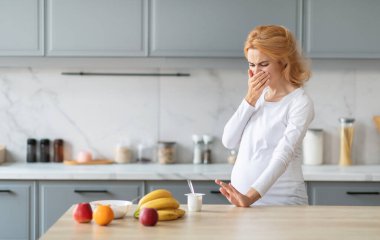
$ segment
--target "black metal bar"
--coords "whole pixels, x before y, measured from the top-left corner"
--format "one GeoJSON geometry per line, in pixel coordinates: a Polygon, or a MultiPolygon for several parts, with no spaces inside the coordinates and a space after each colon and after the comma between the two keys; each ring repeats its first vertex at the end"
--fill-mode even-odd
{"type": "Polygon", "coordinates": [[[345,192],[349,195],[380,195],[380,193],[378,192],[355,192],[347,191],[349,192],[345,192]]]}
{"type": "Polygon", "coordinates": [[[210,193],[213,194],[220,194],[222,193],[218,190],[211,190],[210,193]]]}
{"type": "Polygon", "coordinates": [[[110,193],[106,190],[74,190],[75,193],[110,193]]]}
{"type": "Polygon", "coordinates": [[[100,73],[82,72],[62,72],[62,75],[66,75],[85,76],[141,76],[146,77],[150,76],[157,77],[163,76],[168,77],[188,77],[191,75],[188,73],[100,73]]]}
{"type": "Polygon", "coordinates": [[[4,189],[6,190],[0,190],[0,193],[12,193],[12,191],[8,189],[4,189]]]}

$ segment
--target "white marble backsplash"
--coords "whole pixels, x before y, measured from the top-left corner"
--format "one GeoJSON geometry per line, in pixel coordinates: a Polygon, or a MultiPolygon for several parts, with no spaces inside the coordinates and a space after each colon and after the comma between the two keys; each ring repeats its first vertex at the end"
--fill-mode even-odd
{"type": "MultiPolygon", "coordinates": [[[[241,69],[201,69],[169,69],[165,68],[121,69],[111,72],[181,72],[190,73],[191,77],[128,77],[86,76],[61,76],[62,69],[54,68],[0,68],[0,143],[7,146],[7,161],[24,162],[26,153],[26,138],[64,139],[67,145],[65,154],[67,159],[73,159],[80,150],[85,149],[91,150],[97,158],[114,158],[114,148],[119,142],[128,140],[136,154],[136,146],[138,142],[177,141],[177,161],[183,163],[192,163],[192,134],[211,134],[217,138],[212,146],[214,162],[226,163],[228,151],[224,149],[220,141],[224,125],[244,97],[246,89],[246,71],[241,69]]],[[[325,129],[325,142],[324,163],[337,165],[339,156],[339,117],[346,116],[357,118],[354,145],[354,164],[380,164],[380,134],[376,130],[371,117],[380,113],[380,96],[377,92],[380,88],[380,61],[355,60],[351,61],[318,60],[313,62],[313,76],[306,86],[306,90],[314,100],[316,115],[311,127],[325,129]]],[[[100,69],[84,69],[93,72],[100,72],[100,69]]],[[[74,71],[78,69],[68,69],[74,71]]]]}

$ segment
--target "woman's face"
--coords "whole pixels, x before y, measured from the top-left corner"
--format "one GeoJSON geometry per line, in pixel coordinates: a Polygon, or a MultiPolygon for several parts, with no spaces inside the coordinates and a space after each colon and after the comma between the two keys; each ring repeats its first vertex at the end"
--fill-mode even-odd
{"type": "Polygon", "coordinates": [[[270,85],[279,81],[283,79],[282,71],[284,67],[281,63],[273,59],[272,59],[267,55],[256,49],[248,49],[247,57],[249,65],[249,68],[253,74],[254,75],[261,71],[263,71],[269,73],[270,79],[270,85]]]}

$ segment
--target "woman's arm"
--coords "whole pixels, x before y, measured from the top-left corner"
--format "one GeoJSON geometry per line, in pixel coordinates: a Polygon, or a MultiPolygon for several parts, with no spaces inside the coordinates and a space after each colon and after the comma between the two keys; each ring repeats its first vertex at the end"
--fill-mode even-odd
{"type": "Polygon", "coordinates": [[[240,105],[237,110],[229,120],[225,126],[222,138],[222,142],[225,147],[229,149],[233,149],[238,147],[240,142],[243,131],[249,120],[253,114],[256,110],[256,108],[252,106],[244,99],[240,105]]]}
{"type": "Polygon", "coordinates": [[[262,197],[269,189],[285,171],[290,163],[294,158],[295,150],[298,145],[302,144],[302,141],[309,126],[314,117],[314,109],[312,101],[304,94],[301,99],[296,99],[289,111],[288,116],[288,124],[283,136],[276,147],[271,157],[269,164],[260,176],[251,187],[257,190],[262,197]]]}

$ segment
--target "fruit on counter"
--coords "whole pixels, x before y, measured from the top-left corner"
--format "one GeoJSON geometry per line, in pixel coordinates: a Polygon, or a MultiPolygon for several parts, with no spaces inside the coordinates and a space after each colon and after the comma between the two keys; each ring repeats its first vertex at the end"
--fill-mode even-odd
{"type": "Polygon", "coordinates": [[[114,214],[113,211],[109,205],[104,205],[98,204],[93,214],[93,218],[96,224],[97,223],[99,225],[104,226],[108,225],[114,218],[114,214]]]}
{"type": "Polygon", "coordinates": [[[164,209],[175,209],[179,208],[179,203],[176,199],[169,197],[171,198],[161,198],[155,199],[151,201],[145,203],[139,208],[153,208],[157,210],[164,209]]]}
{"type": "Polygon", "coordinates": [[[158,216],[158,221],[164,221],[173,220],[177,219],[181,217],[185,214],[185,210],[179,209],[179,202],[174,198],[172,196],[171,192],[165,189],[159,189],[149,193],[145,196],[139,201],[138,207],[134,214],[134,218],[140,218],[140,213],[143,209],[148,208],[152,208],[157,210],[158,216]]]}
{"type": "Polygon", "coordinates": [[[157,210],[153,208],[143,208],[140,210],[140,214],[139,219],[140,223],[144,225],[145,226],[155,226],[157,222],[159,217],[158,216],[157,210]]]}
{"type": "Polygon", "coordinates": [[[92,209],[90,204],[86,202],[84,202],[76,205],[73,212],[73,219],[79,223],[87,223],[91,222],[93,215],[92,209]]]}
{"type": "Polygon", "coordinates": [[[160,198],[168,198],[172,197],[172,196],[171,192],[165,189],[156,189],[158,190],[151,191],[151,192],[147,194],[142,198],[141,199],[138,204],[138,208],[139,208],[144,204],[150,201],[160,198]]]}

